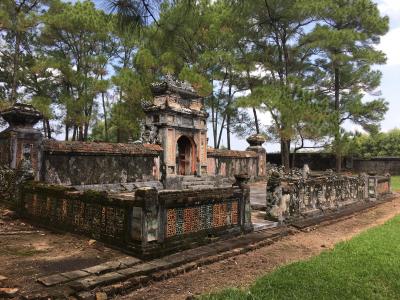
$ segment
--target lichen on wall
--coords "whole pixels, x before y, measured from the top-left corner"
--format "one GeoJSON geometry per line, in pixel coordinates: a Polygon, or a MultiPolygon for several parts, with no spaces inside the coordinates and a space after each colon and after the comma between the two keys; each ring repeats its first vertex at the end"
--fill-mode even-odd
{"type": "Polygon", "coordinates": [[[368,198],[367,191],[367,178],[365,175],[353,176],[348,176],[340,175],[330,171],[314,175],[310,175],[303,170],[299,170],[295,171],[290,174],[285,174],[280,170],[275,170],[271,172],[267,185],[267,197],[266,201],[267,211],[267,218],[282,221],[294,218],[306,217],[323,213],[328,210],[334,210],[347,205],[364,201],[368,198]]]}
{"type": "Polygon", "coordinates": [[[0,202],[2,202],[8,204],[12,204],[14,201],[15,196],[16,192],[16,171],[5,166],[0,166],[0,202]]]}

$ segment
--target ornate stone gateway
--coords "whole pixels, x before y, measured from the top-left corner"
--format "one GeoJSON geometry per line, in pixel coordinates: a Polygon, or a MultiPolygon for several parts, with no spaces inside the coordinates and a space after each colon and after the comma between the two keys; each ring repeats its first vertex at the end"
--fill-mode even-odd
{"type": "Polygon", "coordinates": [[[142,139],[144,143],[152,143],[161,145],[164,150],[161,163],[165,176],[184,175],[203,175],[207,174],[207,127],[206,120],[208,115],[204,108],[204,99],[198,95],[190,85],[184,82],[174,81],[170,76],[166,76],[166,81],[152,85],[153,101],[144,105],[144,109],[146,116],[142,139]]]}
{"type": "Polygon", "coordinates": [[[177,160],[176,167],[178,175],[196,175],[197,171],[196,170],[196,145],[192,139],[184,135],[182,135],[177,141],[177,146],[176,144],[177,152],[177,160]]]}

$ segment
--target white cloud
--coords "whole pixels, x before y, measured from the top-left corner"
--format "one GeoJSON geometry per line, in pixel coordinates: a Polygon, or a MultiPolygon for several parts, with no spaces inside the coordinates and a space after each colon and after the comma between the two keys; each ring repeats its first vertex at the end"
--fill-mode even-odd
{"type": "Polygon", "coordinates": [[[400,65],[400,27],[392,29],[386,34],[386,35],[381,38],[381,42],[377,47],[378,49],[383,51],[387,56],[387,65],[389,66],[400,65]]]}
{"type": "Polygon", "coordinates": [[[376,47],[386,53],[387,57],[387,65],[392,66],[396,65],[400,65],[400,0],[378,0],[377,2],[381,15],[385,15],[389,16],[390,20],[390,27],[389,31],[386,35],[381,38],[381,43],[376,47]]]}
{"type": "Polygon", "coordinates": [[[378,1],[378,7],[382,15],[387,15],[390,17],[391,21],[400,20],[400,1],[398,0],[382,0],[378,1]]]}

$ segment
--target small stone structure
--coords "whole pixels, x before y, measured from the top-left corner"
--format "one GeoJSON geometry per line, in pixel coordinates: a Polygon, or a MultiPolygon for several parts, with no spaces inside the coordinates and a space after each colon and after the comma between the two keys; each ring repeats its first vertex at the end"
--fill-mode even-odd
{"type": "Polygon", "coordinates": [[[292,170],[290,174],[286,174],[281,170],[272,170],[267,183],[267,195],[266,204],[267,212],[266,217],[273,220],[286,221],[302,218],[307,218],[320,215],[327,211],[336,210],[348,205],[380,199],[382,196],[390,193],[390,176],[369,176],[365,174],[361,174],[357,176],[349,176],[336,174],[332,171],[328,171],[321,173],[311,173],[307,166],[302,170],[292,170]]]}
{"type": "Polygon", "coordinates": [[[199,191],[158,191],[153,188],[147,187],[136,190],[135,194],[110,194],[105,192],[85,191],[78,191],[71,187],[50,185],[34,182],[24,185],[21,203],[21,211],[22,216],[42,226],[80,233],[109,243],[144,257],[158,256],[209,242],[219,236],[230,236],[252,231],[250,210],[249,187],[243,183],[239,183],[235,187],[210,189],[199,191]]]}
{"type": "Polygon", "coordinates": [[[8,122],[9,126],[6,130],[0,132],[0,165],[9,167],[14,170],[18,168],[20,163],[23,158],[25,153],[29,154],[34,172],[34,176],[37,181],[40,177],[40,170],[42,138],[41,132],[33,127],[42,118],[42,114],[29,105],[19,104],[15,104],[14,106],[1,112],[1,116],[8,122]]]}
{"type": "Polygon", "coordinates": [[[142,136],[143,142],[160,144],[164,150],[162,157],[162,161],[163,171],[165,176],[174,175],[203,175],[207,174],[207,119],[208,115],[204,109],[204,99],[197,95],[194,89],[189,85],[183,82],[178,82],[167,76],[165,82],[157,83],[152,85],[152,90],[154,97],[153,101],[144,106],[144,110],[146,114],[145,123],[145,129],[142,136]]]}

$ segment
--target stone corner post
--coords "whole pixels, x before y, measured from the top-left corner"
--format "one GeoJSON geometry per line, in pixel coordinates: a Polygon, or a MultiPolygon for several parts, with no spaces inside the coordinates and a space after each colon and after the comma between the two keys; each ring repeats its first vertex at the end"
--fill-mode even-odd
{"type": "MultiPolygon", "coordinates": [[[[42,114],[30,105],[16,103],[14,106],[0,112],[0,116],[9,124],[9,127],[0,133],[0,165],[4,165],[15,170],[22,168],[21,163],[27,165],[26,159],[29,160],[33,171],[33,176],[35,180],[39,180],[40,176],[42,156],[42,135],[40,131],[33,126],[43,118],[42,114]]],[[[27,166],[22,167],[26,169],[27,166]]]]}
{"type": "Polygon", "coordinates": [[[256,135],[252,135],[246,139],[250,146],[245,150],[250,151],[254,151],[257,155],[258,166],[257,173],[257,177],[262,178],[267,176],[266,163],[266,151],[264,147],[262,146],[266,141],[265,137],[263,135],[259,134],[254,134],[256,135]]]}
{"type": "Polygon", "coordinates": [[[135,200],[139,202],[141,206],[142,210],[142,221],[141,240],[144,245],[150,242],[159,241],[160,237],[160,219],[159,221],[160,208],[158,196],[158,191],[154,188],[148,187],[144,187],[138,189],[135,193],[135,200]]]}
{"type": "Polygon", "coordinates": [[[239,203],[239,214],[240,224],[244,232],[249,232],[254,230],[253,225],[251,219],[251,215],[252,209],[251,211],[250,194],[250,186],[248,182],[250,178],[248,174],[240,174],[235,176],[236,182],[232,186],[240,189],[241,199],[239,203]]]}

